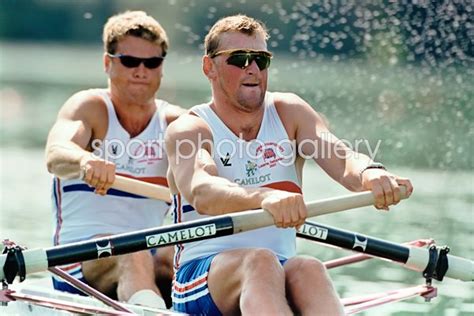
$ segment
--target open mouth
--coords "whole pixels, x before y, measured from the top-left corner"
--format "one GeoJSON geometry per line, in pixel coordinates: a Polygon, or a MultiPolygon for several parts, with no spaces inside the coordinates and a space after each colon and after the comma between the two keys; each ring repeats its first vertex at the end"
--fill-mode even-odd
{"type": "Polygon", "coordinates": [[[248,87],[255,87],[259,85],[256,83],[244,83],[241,85],[248,87]]]}

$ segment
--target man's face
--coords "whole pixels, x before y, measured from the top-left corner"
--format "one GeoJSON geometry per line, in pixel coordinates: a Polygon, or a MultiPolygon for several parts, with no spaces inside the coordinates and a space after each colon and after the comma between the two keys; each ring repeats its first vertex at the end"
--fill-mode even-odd
{"type": "MultiPolygon", "coordinates": [[[[142,62],[136,67],[126,67],[118,57],[112,57],[105,55],[105,64],[106,70],[109,75],[111,86],[116,89],[118,93],[131,99],[131,101],[139,103],[153,99],[160,86],[162,74],[163,63],[158,67],[150,69],[142,62]]],[[[162,50],[160,46],[140,38],[132,36],[127,36],[118,43],[114,56],[122,55],[143,58],[159,57],[162,56],[162,50]]]]}
{"type": "MultiPolygon", "coordinates": [[[[222,93],[230,103],[234,104],[243,111],[250,112],[261,107],[263,103],[267,86],[268,68],[261,70],[259,68],[254,60],[244,68],[226,63],[230,54],[224,53],[217,56],[212,59],[216,69],[216,74],[214,88],[216,93],[222,93]]],[[[238,32],[229,32],[221,35],[219,47],[216,52],[240,49],[244,50],[263,51],[267,51],[266,41],[262,35],[256,34],[251,36],[238,32]]]]}

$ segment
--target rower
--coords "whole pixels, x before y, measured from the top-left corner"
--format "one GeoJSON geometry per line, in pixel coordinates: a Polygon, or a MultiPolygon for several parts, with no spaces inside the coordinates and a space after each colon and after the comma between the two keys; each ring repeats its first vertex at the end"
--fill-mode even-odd
{"type": "MultiPolygon", "coordinates": [[[[54,174],[53,186],[54,244],[58,245],[87,240],[97,237],[161,226],[170,206],[164,201],[154,200],[120,190],[110,189],[117,174],[138,180],[166,186],[167,158],[162,141],[167,125],[178,117],[184,110],[163,100],[154,98],[160,87],[164,63],[168,48],[168,40],[164,29],[155,19],[141,11],[128,11],[110,18],[104,27],[103,34],[104,47],[103,64],[108,77],[108,87],[104,89],[91,89],[77,92],[63,105],[49,134],[46,149],[47,169],[54,174]]],[[[173,273],[172,268],[172,248],[144,251],[117,257],[110,257],[63,266],[68,273],[113,298],[136,304],[164,307],[164,298],[170,306],[169,295],[173,273]]],[[[55,289],[81,294],[76,289],[58,278],[53,278],[55,289]]],[[[111,248],[104,244],[97,251],[104,256],[111,253],[111,248]]]]}
{"type": "Polygon", "coordinates": [[[305,159],[314,159],[331,177],[350,190],[355,191],[371,190],[375,196],[375,206],[383,210],[400,201],[400,185],[405,185],[409,195],[413,190],[410,180],[394,175],[365,155],[355,153],[329,131],[323,118],[307,103],[295,94],[267,91],[268,70],[273,56],[267,49],[268,34],[263,24],[248,16],[236,15],[218,20],[206,35],[202,69],[211,85],[213,99],[208,103],[197,105],[169,126],[166,138],[166,145],[170,163],[168,180],[173,197],[174,217],[176,223],[184,223],[197,219],[262,207],[272,215],[275,226],[226,237],[177,245],[175,257],[176,274],[173,289],[173,306],[178,311],[193,314],[290,314],[332,315],[343,314],[342,306],[324,266],[317,260],[295,256],[296,230],[304,224],[307,214],[302,194],[302,169],[305,159]],[[319,149],[329,149],[324,153],[319,149]]]}

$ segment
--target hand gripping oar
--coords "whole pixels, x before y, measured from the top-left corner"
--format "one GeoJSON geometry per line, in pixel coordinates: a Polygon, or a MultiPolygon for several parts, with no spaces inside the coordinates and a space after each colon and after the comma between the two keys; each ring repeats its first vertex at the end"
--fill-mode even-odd
{"type": "MultiPolygon", "coordinates": [[[[139,251],[144,249],[153,248],[223,236],[273,225],[273,217],[267,212],[263,210],[254,210],[218,216],[208,217],[204,219],[173,225],[165,226],[90,240],[46,248],[28,250],[10,249],[7,254],[0,255],[0,280],[12,281],[16,275],[22,275],[46,270],[50,267],[78,262],[139,251]]],[[[307,204],[309,217],[332,213],[358,207],[369,206],[374,203],[374,198],[371,192],[363,192],[340,197],[311,202],[307,204]]],[[[402,190],[402,197],[406,198],[406,192],[402,190]]]]}

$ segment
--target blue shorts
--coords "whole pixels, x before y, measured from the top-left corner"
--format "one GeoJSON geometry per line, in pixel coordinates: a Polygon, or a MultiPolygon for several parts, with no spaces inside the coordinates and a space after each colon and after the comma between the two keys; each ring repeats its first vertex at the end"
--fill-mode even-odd
{"type": "Polygon", "coordinates": [[[213,301],[208,289],[207,278],[211,263],[213,259],[217,254],[214,254],[209,256],[191,261],[181,266],[176,273],[173,283],[172,292],[173,310],[179,312],[191,314],[208,315],[222,315],[213,301]]]}
{"type": "MultiPolygon", "coordinates": [[[[62,279],[59,276],[53,275],[52,280],[54,289],[65,292],[68,292],[74,294],[78,294],[84,296],[88,296],[80,290],[75,287],[62,279]]],[[[82,273],[82,263],[77,263],[73,264],[59,267],[67,273],[82,282],[88,284],[84,277],[82,273]]]]}
{"type": "MultiPolygon", "coordinates": [[[[222,315],[215,304],[210,294],[207,281],[208,279],[208,274],[213,259],[218,253],[202,258],[190,261],[180,267],[175,275],[175,279],[173,282],[172,292],[173,310],[179,312],[200,315],[222,315]]],[[[282,266],[286,263],[287,259],[279,260],[282,266]]]]}

